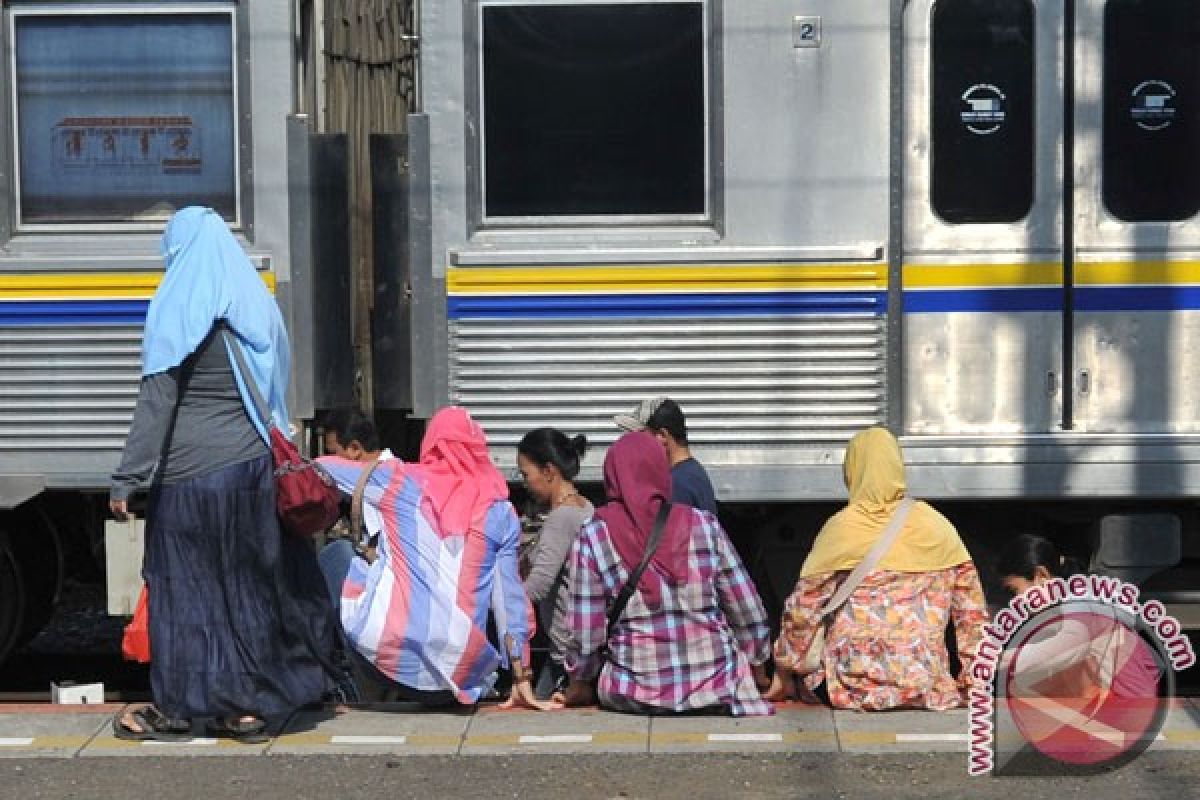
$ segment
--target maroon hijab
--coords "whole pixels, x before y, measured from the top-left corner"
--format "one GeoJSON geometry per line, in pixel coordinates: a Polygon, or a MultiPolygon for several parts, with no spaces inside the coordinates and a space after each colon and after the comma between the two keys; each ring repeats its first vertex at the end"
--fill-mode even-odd
{"type": "MultiPolygon", "coordinates": [[[[643,558],[660,506],[671,497],[671,475],[666,453],[661,443],[651,434],[641,431],[625,434],[610,447],[605,459],[603,472],[608,501],[594,516],[605,524],[610,538],[627,570],[633,571],[643,558]]],[[[645,601],[652,606],[660,606],[659,582],[648,574],[653,570],[670,584],[677,585],[687,581],[692,508],[675,503],[669,516],[656,552],[639,583],[645,601]]]]}

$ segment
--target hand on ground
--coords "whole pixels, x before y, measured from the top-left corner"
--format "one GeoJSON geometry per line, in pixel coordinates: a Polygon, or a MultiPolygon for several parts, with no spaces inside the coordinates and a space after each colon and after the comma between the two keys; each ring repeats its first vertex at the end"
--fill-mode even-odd
{"type": "Polygon", "coordinates": [[[514,684],[508,698],[499,707],[506,710],[525,708],[540,711],[549,711],[562,709],[563,704],[555,699],[548,701],[541,701],[536,698],[530,681],[526,679],[514,684]]]}
{"type": "Polygon", "coordinates": [[[771,702],[780,702],[799,698],[797,683],[794,673],[784,669],[778,669],[772,679],[769,687],[763,695],[765,699],[771,702]]]}

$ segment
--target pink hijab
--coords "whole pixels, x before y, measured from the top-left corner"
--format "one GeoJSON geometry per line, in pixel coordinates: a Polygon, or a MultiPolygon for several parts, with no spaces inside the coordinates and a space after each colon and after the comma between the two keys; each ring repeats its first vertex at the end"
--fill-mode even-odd
{"type": "Polygon", "coordinates": [[[445,537],[465,534],[470,529],[481,530],[484,518],[493,503],[508,498],[508,486],[502,475],[491,461],[484,432],[464,408],[454,406],[442,409],[432,416],[421,445],[420,466],[425,494],[435,516],[439,535],[445,537]]]}
{"type": "MultiPolygon", "coordinates": [[[[604,522],[610,538],[627,570],[632,571],[641,562],[660,506],[671,497],[671,478],[668,460],[662,444],[651,434],[641,431],[625,434],[609,448],[603,470],[606,493],[610,501],[595,513],[595,518],[604,522]]],[[[673,586],[687,581],[692,508],[681,504],[674,504],[656,552],[639,582],[639,587],[647,604],[655,608],[661,604],[660,583],[649,574],[652,570],[673,586]]]]}

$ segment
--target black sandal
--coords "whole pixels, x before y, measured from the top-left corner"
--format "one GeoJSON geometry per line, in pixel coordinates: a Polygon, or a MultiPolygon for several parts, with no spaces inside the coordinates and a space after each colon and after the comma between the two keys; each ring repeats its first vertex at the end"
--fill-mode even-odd
{"type": "Polygon", "coordinates": [[[244,744],[255,744],[268,742],[270,738],[266,732],[266,724],[264,720],[258,717],[247,719],[243,718],[250,715],[215,718],[208,726],[212,733],[219,736],[226,736],[244,744]]]}
{"type": "Polygon", "coordinates": [[[168,718],[152,705],[138,710],[119,713],[112,718],[113,736],[122,740],[131,741],[187,742],[193,739],[190,723],[185,720],[168,718]],[[142,730],[136,731],[123,721],[126,713],[142,730]]]}

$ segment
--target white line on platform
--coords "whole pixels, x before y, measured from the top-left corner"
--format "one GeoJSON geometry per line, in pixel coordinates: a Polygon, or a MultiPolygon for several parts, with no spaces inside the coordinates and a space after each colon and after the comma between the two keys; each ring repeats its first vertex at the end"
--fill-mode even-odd
{"type": "Polygon", "coordinates": [[[402,745],[407,743],[407,736],[401,735],[395,735],[391,736],[383,735],[333,735],[330,740],[331,744],[358,745],[402,745]]]}
{"type": "Polygon", "coordinates": [[[783,733],[711,733],[707,735],[708,742],[783,742],[783,733]]]}
{"type": "Polygon", "coordinates": [[[35,738],[29,737],[10,737],[8,738],[0,738],[0,747],[20,747],[32,745],[35,738]]]}
{"type": "Polygon", "coordinates": [[[897,743],[906,742],[966,742],[969,736],[965,733],[898,733],[895,735],[897,743]]]}
{"type": "Polygon", "coordinates": [[[521,744],[556,744],[579,743],[590,743],[594,740],[592,734],[556,734],[552,735],[524,735],[520,736],[518,742],[521,744]]]}
{"type": "Polygon", "coordinates": [[[176,742],[155,740],[147,740],[140,742],[144,746],[167,747],[211,746],[217,745],[218,740],[215,738],[194,738],[189,740],[176,742]]]}

